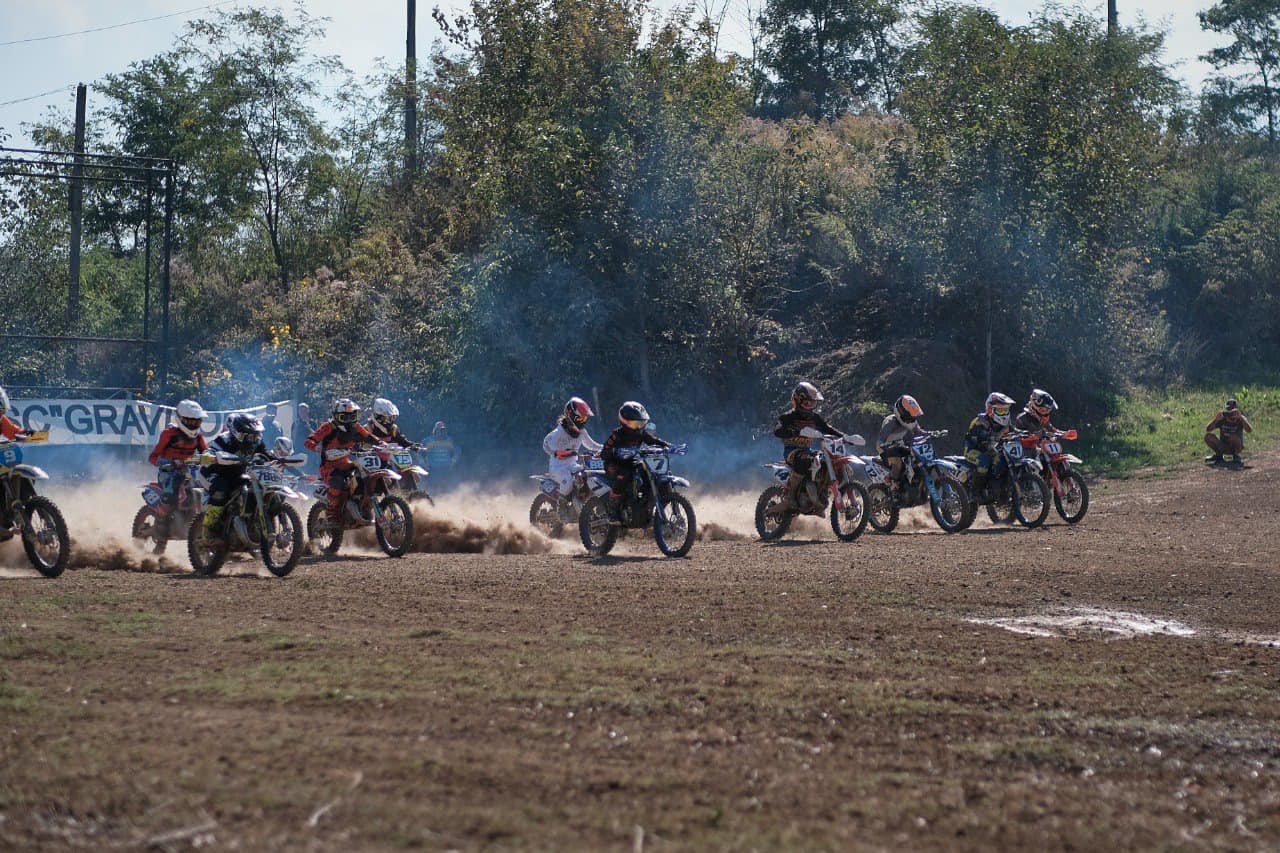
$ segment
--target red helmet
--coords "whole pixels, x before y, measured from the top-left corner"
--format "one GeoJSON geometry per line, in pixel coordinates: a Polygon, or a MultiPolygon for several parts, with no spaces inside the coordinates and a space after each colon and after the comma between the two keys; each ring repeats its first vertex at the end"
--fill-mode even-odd
{"type": "Polygon", "coordinates": [[[566,404],[564,408],[564,416],[569,423],[575,427],[580,428],[595,414],[585,400],[580,397],[574,396],[566,404]]]}

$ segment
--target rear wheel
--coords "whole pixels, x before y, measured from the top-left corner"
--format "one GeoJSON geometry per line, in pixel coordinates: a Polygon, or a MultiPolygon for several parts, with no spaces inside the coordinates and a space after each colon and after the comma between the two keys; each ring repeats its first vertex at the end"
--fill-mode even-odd
{"type": "Polygon", "coordinates": [[[56,577],[64,572],[70,557],[70,541],[63,515],[52,501],[42,496],[32,496],[25,501],[22,508],[24,517],[23,546],[28,558],[35,568],[45,577],[56,577]]]}
{"type": "Polygon", "coordinates": [[[169,536],[166,528],[151,506],[143,505],[136,514],[133,521],[131,535],[138,547],[151,550],[154,554],[159,555],[165,552],[169,536]]]}
{"type": "Polygon", "coordinates": [[[656,543],[663,554],[669,557],[684,557],[690,550],[696,538],[696,518],[690,502],[683,495],[675,494],[661,507],[663,512],[654,512],[654,530],[656,543]]]}
{"type": "Polygon", "coordinates": [[[201,576],[211,576],[216,574],[225,562],[227,555],[227,547],[225,543],[215,546],[205,538],[204,516],[203,512],[193,518],[187,535],[188,555],[194,572],[201,576]]]}
{"type": "Polygon", "coordinates": [[[381,523],[376,526],[376,536],[381,547],[390,557],[402,557],[409,549],[413,541],[413,518],[407,503],[400,496],[391,495],[384,498],[379,505],[382,516],[381,523]]]}
{"type": "Polygon", "coordinates": [[[894,502],[890,490],[885,484],[877,483],[867,488],[867,514],[869,523],[878,533],[891,533],[898,525],[900,509],[894,502]]]}
{"type": "Polygon", "coordinates": [[[326,503],[318,502],[312,506],[307,518],[307,536],[309,543],[327,555],[335,555],[341,547],[344,532],[340,523],[334,523],[328,516],[326,503]]]}
{"type": "Polygon", "coordinates": [[[585,505],[579,517],[579,532],[581,541],[588,552],[594,556],[602,556],[608,554],[616,542],[620,528],[610,523],[609,508],[604,498],[593,497],[585,505]]]}
{"type": "Polygon", "coordinates": [[[531,505],[529,515],[529,522],[532,527],[552,539],[558,538],[563,534],[564,523],[560,516],[556,500],[548,495],[540,493],[534,499],[531,505]]]}
{"type": "Polygon", "coordinates": [[[1022,468],[1013,479],[1013,507],[1014,515],[1020,523],[1029,528],[1035,528],[1044,523],[1050,509],[1050,498],[1048,486],[1037,473],[1027,468],[1022,468]]]}
{"type": "Polygon", "coordinates": [[[1060,479],[1061,495],[1054,493],[1054,502],[1058,513],[1067,524],[1075,524],[1083,519],[1089,508],[1089,493],[1087,485],[1082,476],[1077,471],[1068,471],[1060,479]]]}
{"type": "Polygon", "coordinates": [[[276,507],[266,513],[267,529],[262,537],[261,553],[265,566],[276,576],[283,577],[289,574],[296,566],[301,556],[303,545],[302,522],[295,510],[286,504],[276,507]]]}
{"type": "Polygon", "coordinates": [[[780,485],[765,489],[758,499],[755,511],[755,526],[761,541],[772,541],[785,535],[794,518],[794,514],[784,509],[786,501],[785,487],[780,485]]]}
{"type": "Polygon", "coordinates": [[[939,500],[931,503],[931,511],[940,528],[946,533],[956,533],[965,529],[971,523],[970,500],[967,488],[957,479],[948,475],[939,478],[936,484],[939,500]]]}
{"type": "Polygon", "coordinates": [[[852,542],[863,533],[868,522],[870,499],[866,488],[855,482],[847,482],[840,486],[843,507],[832,506],[830,519],[833,532],[841,542],[852,542]]]}

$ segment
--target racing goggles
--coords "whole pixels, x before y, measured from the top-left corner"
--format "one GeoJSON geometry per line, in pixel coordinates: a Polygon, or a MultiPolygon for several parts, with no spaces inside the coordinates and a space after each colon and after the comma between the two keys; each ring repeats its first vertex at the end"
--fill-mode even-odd
{"type": "Polygon", "coordinates": [[[189,430],[199,430],[202,424],[202,419],[198,418],[181,418],[180,420],[182,425],[189,430]]]}
{"type": "Polygon", "coordinates": [[[632,430],[643,430],[646,425],[647,425],[648,421],[643,419],[635,419],[633,420],[623,420],[622,423],[632,430]]]}
{"type": "Polygon", "coordinates": [[[1007,417],[1011,411],[1011,406],[1007,405],[997,405],[992,407],[992,414],[999,417],[1007,417]]]}
{"type": "Polygon", "coordinates": [[[358,418],[358,412],[339,412],[334,415],[335,422],[342,425],[350,425],[355,424],[358,418]]]}

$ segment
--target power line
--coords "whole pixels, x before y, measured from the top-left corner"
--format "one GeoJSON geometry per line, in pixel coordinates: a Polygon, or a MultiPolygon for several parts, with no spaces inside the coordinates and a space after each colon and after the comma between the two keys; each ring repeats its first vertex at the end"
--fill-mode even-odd
{"type": "Polygon", "coordinates": [[[0,42],[0,47],[44,41],[116,29],[136,24],[150,22],[208,10],[229,4],[237,0],[222,0],[214,3],[177,12],[146,18],[133,20],[111,25],[58,34],[0,42]]]}
{"type": "Polygon", "coordinates": [[[44,92],[29,96],[8,101],[0,102],[0,107],[3,107],[33,100],[67,90],[76,84],[70,83],[44,92]]]}

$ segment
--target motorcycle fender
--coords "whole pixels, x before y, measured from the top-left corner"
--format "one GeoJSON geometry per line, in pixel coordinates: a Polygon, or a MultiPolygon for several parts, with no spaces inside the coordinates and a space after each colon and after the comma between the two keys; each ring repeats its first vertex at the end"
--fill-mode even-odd
{"type": "Polygon", "coordinates": [[[20,464],[12,468],[12,473],[30,480],[40,480],[49,479],[49,475],[44,471],[38,467],[25,464],[20,464]]]}
{"type": "Polygon", "coordinates": [[[675,476],[666,477],[666,482],[677,487],[686,488],[690,487],[690,483],[686,478],[675,476]]]}
{"type": "Polygon", "coordinates": [[[415,465],[402,470],[402,473],[412,474],[418,477],[427,477],[428,473],[424,468],[415,465]]]}
{"type": "Polygon", "coordinates": [[[959,477],[960,467],[955,463],[945,460],[935,460],[934,467],[947,474],[957,477],[959,477]]]}
{"type": "Polygon", "coordinates": [[[1060,458],[1063,462],[1071,464],[1081,464],[1083,460],[1072,454],[1068,454],[1060,458]]]}
{"type": "Polygon", "coordinates": [[[384,469],[383,469],[367,474],[369,480],[383,479],[387,479],[394,482],[402,479],[399,473],[384,469]]]}
{"type": "Polygon", "coordinates": [[[267,492],[268,496],[279,496],[286,500],[303,500],[303,495],[286,486],[271,487],[267,492]]]}
{"type": "Polygon", "coordinates": [[[1024,462],[1024,466],[1037,473],[1042,472],[1043,468],[1042,464],[1038,460],[1030,459],[1024,462]]]}

